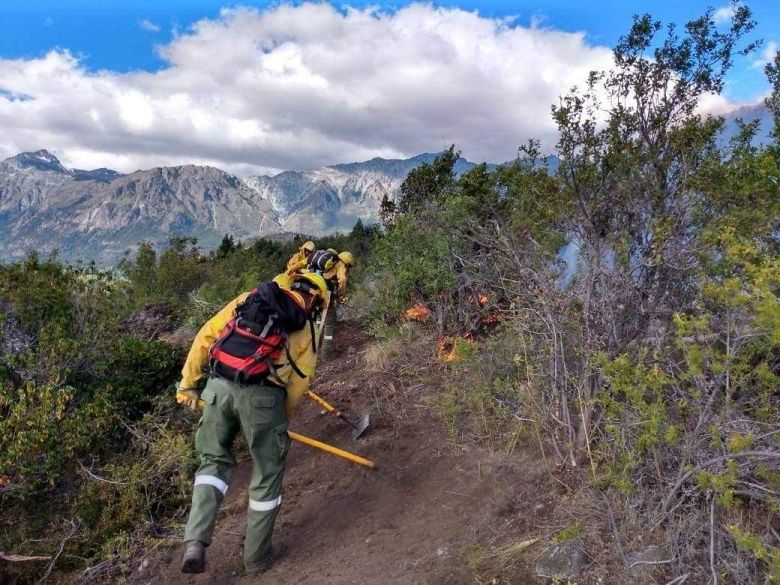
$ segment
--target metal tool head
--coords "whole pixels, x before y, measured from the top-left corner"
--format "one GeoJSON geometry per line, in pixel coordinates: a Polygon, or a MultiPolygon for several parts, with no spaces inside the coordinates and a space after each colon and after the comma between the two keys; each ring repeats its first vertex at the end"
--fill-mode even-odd
{"type": "Polygon", "coordinates": [[[353,441],[355,440],[362,434],[363,434],[368,427],[370,423],[369,416],[368,412],[361,416],[358,420],[354,422],[352,434],[353,441]]]}

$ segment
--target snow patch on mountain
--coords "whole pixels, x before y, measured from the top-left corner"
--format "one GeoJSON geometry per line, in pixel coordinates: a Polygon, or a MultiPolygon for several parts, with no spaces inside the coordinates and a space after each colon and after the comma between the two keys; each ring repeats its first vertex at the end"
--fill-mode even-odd
{"type": "MultiPolygon", "coordinates": [[[[304,172],[286,171],[274,176],[255,176],[244,178],[245,183],[261,197],[269,202],[278,215],[283,226],[288,231],[318,235],[351,229],[355,222],[359,219],[366,223],[377,223],[380,204],[385,195],[392,200],[399,198],[401,185],[410,171],[424,163],[430,164],[437,157],[436,153],[426,153],[407,159],[391,159],[375,158],[367,161],[329,166],[304,172]]],[[[457,174],[472,168],[476,165],[464,159],[459,159],[455,168],[457,174]]]]}

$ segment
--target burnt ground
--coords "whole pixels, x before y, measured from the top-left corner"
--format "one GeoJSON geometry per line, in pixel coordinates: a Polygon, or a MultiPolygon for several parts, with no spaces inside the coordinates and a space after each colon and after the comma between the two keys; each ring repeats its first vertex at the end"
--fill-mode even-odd
{"type": "Polygon", "coordinates": [[[370,341],[354,322],[339,322],[334,359],[319,367],[313,390],[353,415],[372,410],[372,425],[362,438],[353,442],[349,427],[332,416],[322,415],[319,406],[304,399],[290,429],[375,459],[380,469],[371,471],[297,443],[291,447],[285,479],[284,502],[276,525],[275,540],[288,544],[288,553],[266,574],[252,577],[242,576],[241,552],[251,461],[243,461],[234,475],[207,558],[207,573],[197,576],[182,576],[179,571],[182,544],[150,550],[131,583],[245,584],[402,584],[537,583],[531,568],[542,544],[518,545],[526,540],[545,537],[545,522],[553,508],[555,497],[543,465],[531,449],[503,457],[473,448],[455,448],[425,398],[439,389],[430,367],[417,377],[391,363],[381,373],[366,368],[363,354],[370,341]]]}

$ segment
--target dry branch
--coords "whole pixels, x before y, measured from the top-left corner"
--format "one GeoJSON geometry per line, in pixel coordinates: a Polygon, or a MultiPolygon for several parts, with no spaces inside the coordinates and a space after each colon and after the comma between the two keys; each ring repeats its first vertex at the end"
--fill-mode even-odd
{"type": "Polygon", "coordinates": [[[0,561],[13,562],[37,562],[48,561],[53,558],[50,556],[29,556],[25,555],[7,554],[0,551],[0,561]]]}

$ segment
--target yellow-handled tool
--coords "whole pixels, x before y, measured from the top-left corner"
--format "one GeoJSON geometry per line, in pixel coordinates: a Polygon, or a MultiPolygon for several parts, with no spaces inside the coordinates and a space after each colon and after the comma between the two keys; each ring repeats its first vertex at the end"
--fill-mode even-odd
{"type": "Polygon", "coordinates": [[[310,390],[308,390],[305,395],[318,404],[329,413],[345,421],[354,428],[352,435],[353,439],[357,439],[366,429],[370,424],[369,413],[366,413],[356,422],[347,417],[339,410],[330,404],[322,398],[310,390]]]}
{"type": "Polygon", "coordinates": [[[342,458],[359,465],[373,469],[377,469],[377,465],[372,461],[347,451],[335,447],[328,444],[288,430],[288,434],[291,439],[307,445],[324,451],[342,458]]]}

